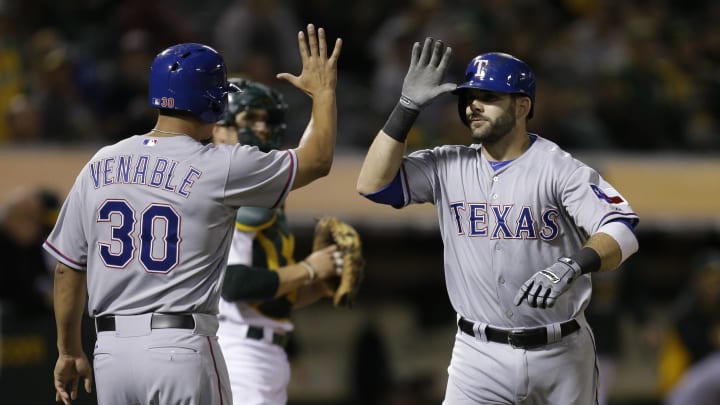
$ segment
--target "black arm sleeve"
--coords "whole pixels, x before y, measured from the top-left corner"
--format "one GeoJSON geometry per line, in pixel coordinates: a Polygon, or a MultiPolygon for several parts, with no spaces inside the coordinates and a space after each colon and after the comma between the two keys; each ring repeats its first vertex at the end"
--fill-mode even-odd
{"type": "Polygon", "coordinates": [[[224,299],[228,301],[249,300],[268,300],[274,298],[279,286],[279,275],[274,271],[258,267],[252,267],[244,265],[229,265],[226,271],[221,294],[224,299]]]}

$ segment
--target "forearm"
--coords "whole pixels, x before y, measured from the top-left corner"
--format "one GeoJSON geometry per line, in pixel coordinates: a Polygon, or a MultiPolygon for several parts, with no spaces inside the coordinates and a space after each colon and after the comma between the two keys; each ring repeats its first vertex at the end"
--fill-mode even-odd
{"type": "Polygon", "coordinates": [[[370,194],[376,192],[389,184],[395,177],[400,169],[405,151],[405,143],[399,142],[389,136],[381,129],[371,145],[361,168],[358,178],[356,188],[360,194],[370,194]]]}
{"type": "Polygon", "coordinates": [[[615,269],[621,262],[622,253],[618,242],[609,235],[602,233],[596,233],[585,243],[584,247],[594,250],[600,258],[600,266],[598,270],[599,272],[615,269]]]}
{"type": "Polygon", "coordinates": [[[635,234],[635,226],[637,222],[625,220],[615,220],[602,225],[598,230],[588,241],[585,246],[597,252],[601,259],[601,263],[599,271],[604,271],[613,269],[617,267],[638,251],[639,247],[639,242],[635,234]]]}
{"type": "Polygon", "coordinates": [[[283,296],[305,284],[310,281],[310,275],[306,267],[298,263],[280,268],[276,271],[258,267],[252,267],[244,265],[230,265],[226,272],[221,294],[226,301],[264,301],[283,296]]]}
{"type": "Polygon", "coordinates": [[[54,279],[54,308],[56,321],[57,335],[57,346],[60,354],[77,354],[82,353],[81,328],[81,324],[86,300],[86,273],[81,271],[77,271],[63,264],[57,263],[54,279]]]}
{"type": "Polygon", "coordinates": [[[293,307],[294,309],[298,309],[316,302],[322,298],[328,296],[327,292],[328,292],[327,288],[321,283],[313,283],[315,284],[307,285],[303,286],[298,289],[296,301],[294,302],[293,307]]]}
{"type": "Polygon", "coordinates": [[[442,80],[448,67],[452,53],[451,48],[445,46],[441,41],[427,37],[422,45],[418,42],[413,44],[410,66],[404,79],[400,98],[384,125],[375,138],[369,150],[360,172],[357,183],[356,189],[360,194],[367,195],[377,192],[389,184],[396,176],[401,166],[405,148],[405,141],[421,110],[439,96],[453,90],[457,87],[454,83],[448,83],[442,84],[442,80]]]}
{"type": "Polygon", "coordinates": [[[571,256],[574,261],[580,265],[584,273],[599,271],[608,271],[616,268],[638,250],[638,242],[633,232],[627,224],[618,221],[609,223],[600,228],[596,233],[591,236],[580,251],[571,256]]]}
{"type": "Polygon", "coordinates": [[[285,295],[306,285],[314,280],[317,275],[312,275],[308,268],[300,262],[295,264],[281,268],[279,272],[280,280],[278,291],[276,297],[285,295]]]}
{"type": "Polygon", "coordinates": [[[631,226],[621,221],[607,223],[599,228],[587,241],[580,250],[569,255],[561,257],[550,266],[537,272],[524,283],[514,298],[515,305],[519,305],[525,300],[531,307],[548,308],[553,307],[558,297],[568,290],[573,282],[578,279],[584,274],[615,269],[628,257],[637,251],[638,244],[631,226]]]}
{"type": "Polygon", "coordinates": [[[298,169],[293,187],[295,189],[306,185],[315,180],[328,174],[332,165],[336,141],[337,125],[336,94],[334,90],[326,90],[313,96],[312,115],[307,127],[295,150],[298,161],[298,169]]]}

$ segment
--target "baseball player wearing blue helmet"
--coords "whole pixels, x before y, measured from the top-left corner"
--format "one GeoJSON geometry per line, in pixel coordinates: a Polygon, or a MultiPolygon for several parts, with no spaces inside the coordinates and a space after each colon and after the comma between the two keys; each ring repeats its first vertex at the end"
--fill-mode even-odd
{"type": "Polygon", "coordinates": [[[357,191],[372,201],[401,208],[411,204],[428,203],[435,204],[443,240],[446,284],[450,301],[457,314],[458,327],[448,373],[444,404],[569,405],[596,403],[597,370],[593,334],[583,315],[591,296],[590,272],[613,270],[639,249],[634,229],[639,219],[623,196],[597,172],[542,136],[527,131],[526,124],[535,111],[535,75],[526,63],[510,54],[494,52],[481,54],[469,62],[462,84],[442,83],[453,51],[441,42],[428,37],[423,44],[415,43],[399,102],[369,148],[357,182],[357,191]],[[468,145],[445,145],[405,154],[406,137],[420,111],[437,97],[449,92],[458,96],[459,117],[468,128],[472,143],[468,145]]]}
{"type": "Polygon", "coordinates": [[[81,381],[87,391],[91,390],[93,373],[80,341],[80,325],[86,301],[97,332],[93,363],[98,402],[102,404],[232,404],[232,397],[227,368],[217,339],[219,298],[237,211],[242,206],[273,208],[282,205],[289,192],[327,174],[332,164],[336,134],[336,101],[337,61],[342,43],[339,38],[329,56],[324,31],[309,24],[306,33],[299,31],[298,42],[303,69],[299,77],[285,72],[277,75],[312,97],[312,118],[297,148],[264,152],[249,146],[217,147],[209,142],[215,124],[225,113],[228,95],[237,89],[227,81],[223,57],[205,44],[178,44],[159,53],[150,67],[149,103],[160,112],[155,127],[143,135],[134,135],[99,150],[82,169],[63,204],[57,224],[43,245],[59,262],[55,272],[54,301],[59,353],[54,372],[55,399],[69,405],[76,398],[81,381]]]}
{"type": "Polygon", "coordinates": [[[453,93],[458,95],[458,112],[462,122],[469,126],[465,111],[467,103],[467,95],[465,89],[477,89],[501,93],[519,94],[527,96],[531,100],[530,110],[527,116],[528,120],[533,117],[535,102],[535,76],[529,66],[521,60],[506,53],[493,52],[480,55],[471,60],[465,71],[464,82],[458,85],[453,93]]]}
{"type": "Polygon", "coordinates": [[[236,87],[226,81],[226,68],[221,56],[213,49],[203,44],[191,43],[186,43],[170,47],[158,54],[151,65],[149,83],[149,102],[152,107],[164,110],[172,110],[189,112],[198,118],[201,122],[213,123],[220,119],[224,113],[229,93],[239,91],[236,87]]]}

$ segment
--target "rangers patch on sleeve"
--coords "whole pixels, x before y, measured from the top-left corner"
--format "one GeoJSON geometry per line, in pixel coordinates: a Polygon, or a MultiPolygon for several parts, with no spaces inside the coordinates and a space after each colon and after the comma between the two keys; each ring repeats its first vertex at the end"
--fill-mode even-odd
{"type": "Polygon", "coordinates": [[[611,204],[616,204],[627,203],[618,192],[611,187],[604,189],[606,190],[601,190],[597,185],[591,184],[593,185],[589,185],[598,198],[603,200],[611,204]]]}

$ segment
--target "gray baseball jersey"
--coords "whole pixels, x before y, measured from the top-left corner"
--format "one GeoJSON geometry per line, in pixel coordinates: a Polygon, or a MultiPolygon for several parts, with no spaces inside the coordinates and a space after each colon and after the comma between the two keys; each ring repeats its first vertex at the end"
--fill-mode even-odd
{"type": "Polygon", "coordinates": [[[483,156],[480,145],[462,146],[444,146],[412,153],[404,159],[401,172],[405,203],[431,203],[436,204],[444,247],[445,274],[449,300],[459,316],[474,322],[472,337],[464,331],[457,332],[450,365],[444,404],[486,403],[501,404],[588,404],[596,402],[597,375],[595,371],[594,339],[583,314],[591,295],[590,275],[581,276],[558,300],[552,308],[533,308],[528,305],[515,306],[514,298],[519,289],[534,273],[551,265],[560,257],[576,253],[589,237],[607,222],[622,219],[633,223],[638,219],[624,198],[593,169],[575,159],[552,142],[532,134],[532,144],[521,156],[496,168],[483,156]],[[574,318],[581,330],[541,347],[518,350],[509,342],[489,341],[485,326],[508,330],[513,330],[544,326],[549,341],[560,336],[560,323],[574,318]]]}
{"type": "Polygon", "coordinates": [[[460,316],[497,327],[514,328],[541,326],[574,318],[583,312],[590,299],[591,285],[590,275],[581,276],[566,293],[560,296],[554,307],[540,310],[526,305],[516,307],[513,302],[514,296],[526,280],[536,272],[554,263],[559,257],[575,253],[601,225],[617,219],[638,220],[625,199],[593,169],[574,158],[551,141],[534,135],[535,141],[524,154],[500,169],[494,170],[481,152],[481,145],[461,146],[445,146],[414,152],[405,158],[402,168],[403,191],[407,203],[432,203],[436,205],[444,247],[446,283],[451,304],[460,316]]]}
{"type": "Polygon", "coordinates": [[[225,267],[237,208],[244,205],[275,207],[283,202],[294,180],[297,160],[292,150],[263,153],[250,146],[203,145],[187,136],[165,137],[134,136],[98,151],[79,174],[62,208],[57,225],[45,243],[45,248],[61,262],[78,270],[87,269],[89,311],[93,316],[112,315],[131,315],[154,312],[217,314],[221,276],[225,267]]]}

